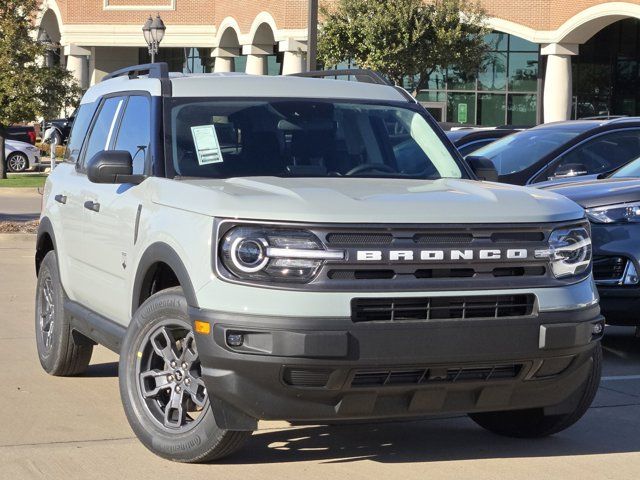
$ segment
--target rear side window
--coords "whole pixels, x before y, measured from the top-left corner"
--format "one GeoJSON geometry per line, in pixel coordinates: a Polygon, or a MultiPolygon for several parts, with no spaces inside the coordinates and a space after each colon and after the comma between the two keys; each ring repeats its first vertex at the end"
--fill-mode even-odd
{"type": "Polygon", "coordinates": [[[596,137],[579,145],[561,157],[548,168],[546,172],[536,178],[536,181],[543,181],[552,178],[568,176],[600,174],[614,170],[640,156],[640,130],[629,129],[604,134],[596,137]]]}
{"type": "Polygon", "coordinates": [[[97,153],[103,150],[108,150],[112,140],[114,130],[116,126],[118,117],[125,101],[125,97],[111,97],[104,101],[92,128],[89,138],[87,142],[83,156],[83,165],[97,153]]]}
{"type": "Polygon", "coordinates": [[[81,149],[92,119],[96,109],[96,102],[81,105],[74,113],[75,117],[74,119],[70,136],[65,153],[65,161],[72,163],[76,163],[80,154],[81,149]]]}
{"type": "Polygon", "coordinates": [[[120,126],[117,140],[114,149],[129,151],[133,160],[133,174],[144,174],[145,168],[145,161],[149,153],[150,139],[150,99],[146,96],[132,96],[128,100],[120,126]]]}

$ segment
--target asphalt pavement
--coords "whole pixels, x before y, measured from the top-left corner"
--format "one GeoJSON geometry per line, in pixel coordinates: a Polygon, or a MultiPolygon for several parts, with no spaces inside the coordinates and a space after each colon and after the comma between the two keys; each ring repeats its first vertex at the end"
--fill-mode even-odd
{"type": "Polygon", "coordinates": [[[38,219],[40,213],[42,197],[37,188],[0,188],[0,221],[24,222],[38,219]]]}
{"type": "Polygon", "coordinates": [[[332,427],[322,426],[292,427],[283,422],[263,422],[244,449],[220,463],[207,465],[182,465],[163,460],[148,452],[136,439],[127,423],[119,398],[116,355],[101,347],[95,348],[91,367],[85,375],[73,378],[49,377],[40,368],[35,348],[33,311],[35,280],[33,264],[34,235],[0,235],[0,386],[0,480],[28,479],[192,479],[196,478],[305,480],[326,479],[500,479],[516,480],[565,479],[637,479],[640,471],[640,341],[629,328],[608,328],[604,342],[605,352],[604,377],[595,403],[580,423],[553,437],[536,440],[507,439],[485,432],[464,416],[419,421],[332,427]]]}

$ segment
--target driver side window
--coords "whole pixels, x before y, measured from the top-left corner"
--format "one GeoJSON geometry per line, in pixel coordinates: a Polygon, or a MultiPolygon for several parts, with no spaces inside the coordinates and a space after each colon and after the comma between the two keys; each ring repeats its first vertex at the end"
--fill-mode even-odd
{"type": "Polygon", "coordinates": [[[569,176],[598,174],[611,171],[640,156],[640,130],[622,130],[601,135],[578,146],[552,163],[545,173],[536,179],[536,181],[544,181],[550,178],[569,176]]]}

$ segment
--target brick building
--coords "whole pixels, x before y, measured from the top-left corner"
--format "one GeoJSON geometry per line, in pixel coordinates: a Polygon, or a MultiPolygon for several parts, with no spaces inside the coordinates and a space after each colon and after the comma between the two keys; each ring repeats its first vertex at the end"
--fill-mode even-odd
{"type": "MultiPolygon", "coordinates": [[[[640,0],[617,1],[577,0],[562,2],[555,0],[483,0],[494,33],[487,38],[492,50],[489,60],[477,75],[469,77],[450,69],[435,73],[419,98],[444,120],[462,124],[498,125],[503,124],[530,124],[561,119],[610,114],[640,115],[640,0]]],[[[108,72],[129,65],[149,61],[141,29],[149,14],[159,12],[168,26],[158,60],[167,61],[173,69],[188,71],[244,71],[256,74],[292,73],[303,69],[307,34],[306,28],[307,0],[81,0],[43,0],[43,9],[37,20],[39,27],[57,47],[48,60],[65,64],[85,88],[98,81],[108,72]]]]}

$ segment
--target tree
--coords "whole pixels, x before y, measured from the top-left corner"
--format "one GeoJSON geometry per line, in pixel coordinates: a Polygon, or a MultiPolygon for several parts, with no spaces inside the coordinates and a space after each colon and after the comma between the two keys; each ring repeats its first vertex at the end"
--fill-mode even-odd
{"type": "Polygon", "coordinates": [[[81,90],[69,72],[60,66],[45,66],[43,60],[47,53],[47,47],[37,40],[37,31],[34,21],[40,4],[40,0],[1,0],[0,5],[0,178],[6,178],[5,139],[6,127],[14,123],[35,121],[38,116],[46,116],[60,112],[63,107],[76,104],[81,90]]]}
{"type": "Polygon", "coordinates": [[[482,65],[489,48],[483,37],[490,32],[485,23],[486,14],[475,0],[393,0],[338,0],[334,7],[322,7],[322,20],[318,45],[318,58],[326,65],[334,65],[350,60],[359,67],[375,70],[385,75],[397,85],[403,85],[405,79],[410,78],[413,82],[416,93],[427,85],[430,75],[438,69],[452,68],[464,74],[475,74],[482,65]]]}

